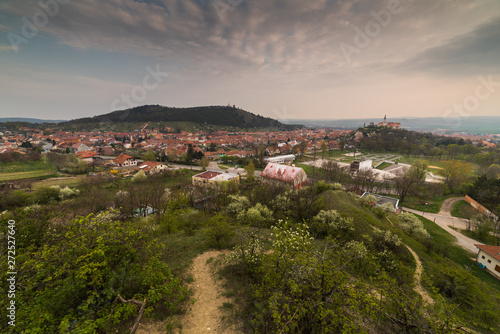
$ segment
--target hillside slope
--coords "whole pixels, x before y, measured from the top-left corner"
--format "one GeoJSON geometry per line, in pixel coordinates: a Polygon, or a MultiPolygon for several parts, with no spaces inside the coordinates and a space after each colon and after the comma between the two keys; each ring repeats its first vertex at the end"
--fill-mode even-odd
{"type": "Polygon", "coordinates": [[[186,122],[219,126],[235,127],[243,129],[268,128],[274,128],[282,130],[294,129],[302,126],[292,125],[286,125],[276,120],[258,115],[249,112],[235,107],[227,106],[208,106],[184,108],[165,107],[158,105],[146,105],[125,110],[115,111],[107,114],[86,118],[76,119],[60,125],[87,125],[111,122],[112,123],[162,122],[186,122]]]}

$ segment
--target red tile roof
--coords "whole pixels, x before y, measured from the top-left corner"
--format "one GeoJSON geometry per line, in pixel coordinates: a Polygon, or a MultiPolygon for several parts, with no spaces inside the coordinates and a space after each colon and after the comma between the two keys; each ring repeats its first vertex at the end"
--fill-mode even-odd
{"type": "Polygon", "coordinates": [[[475,244],[476,247],[490,255],[499,261],[500,261],[500,246],[486,245],[479,244],[475,244]]]}
{"type": "Polygon", "coordinates": [[[162,164],[159,162],[155,162],[147,161],[141,164],[141,165],[137,167],[137,170],[142,170],[146,173],[147,173],[156,166],[162,164]]]}
{"type": "Polygon", "coordinates": [[[130,159],[134,159],[133,157],[125,154],[120,154],[120,155],[116,157],[113,161],[118,164],[123,164],[126,160],[130,159]]]}
{"type": "Polygon", "coordinates": [[[91,151],[81,151],[76,153],[78,157],[83,159],[92,157],[96,155],[98,155],[99,154],[91,151]]]}

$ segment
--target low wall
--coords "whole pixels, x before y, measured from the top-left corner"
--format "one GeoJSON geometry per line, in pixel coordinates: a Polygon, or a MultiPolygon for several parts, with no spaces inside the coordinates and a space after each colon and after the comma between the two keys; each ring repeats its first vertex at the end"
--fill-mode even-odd
{"type": "Polygon", "coordinates": [[[493,217],[499,219],[494,214],[485,207],[475,200],[470,197],[471,196],[466,195],[465,197],[465,201],[467,202],[474,208],[482,214],[484,214],[488,216],[493,217]]]}

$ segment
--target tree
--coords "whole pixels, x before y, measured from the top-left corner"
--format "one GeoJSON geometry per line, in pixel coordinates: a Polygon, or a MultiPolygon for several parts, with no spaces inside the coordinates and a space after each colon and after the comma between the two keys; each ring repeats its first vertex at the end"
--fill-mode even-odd
{"type": "Polygon", "coordinates": [[[463,183],[467,182],[472,172],[472,166],[468,163],[456,160],[449,161],[443,161],[444,166],[442,172],[445,179],[445,183],[449,188],[452,192],[459,188],[463,183]]]}
{"type": "MultiPolygon", "coordinates": [[[[76,332],[81,333],[104,333],[117,293],[128,298],[147,299],[145,314],[173,315],[180,312],[184,304],[189,298],[189,293],[163,260],[167,255],[166,251],[147,229],[137,223],[117,221],[115,212],[106,212],[101,214],[78,218],[64,224],[56,224],[58,239],[47,242],[38,249],[20,247],[16,263],[22,272],[22,289],[16,290],[16,305],[24,305],[17,310],[16,317],[24,320],[16,322],[15,331],[8,328],[6,322],[0,324],[0,331],[4,333],[17,333],[21,332],[42,333],[76,332]]],[[[137,310],[129,304],[118,304],[111,318],[111,324],[115,326],[136,316],[137,310]]],[[[7,308],[6,300],[0,302],[2,308],[7,308]]],[[[25,219],[15,219],[20,222],[24,225],[25,219]]]]}
{"type": "Polygon", "coordinates": [[[255,168],[254,164],[252,160],[250,160],[248,164],[244,167],[247,176],[247,180],[249,183],[253,183],[255,179],[255,175],[254,177],[255,172],[255,168]]]}
{"type": "Polygon", "coordinates": [[[429,234],[425,229],[422,221],[412,214],[407,212],[403,212],[398,216],[399,224],[402,230],[408,235],[417,237],[422,239],[429,238],[429,234]]]}
{"type": "Polygon", "coordinates": [[[403,202],[412,186],[424,181],[426,174],[426,169],[428,165],[428,162],[424,160],[415,160],[413,164],[406,172],[399,170],[394,178],[392,179],[394,183],[396,192],[400,197],[400,201],[403,202]]]}
{"type": "Polygon", "coordinates": [[[306,140],[302,140],[298,145],[299,150],[302,156],[305,154],[307,149],[308,143],[306,140]]]}
{"type": "Polygon", "coordinates": [[[143,170],[138,171],[133,177],[133,181],[136,182],[142,182],[146,180],[148,178],[143,170]]]}
{"type": "Polygon", "coordinates": [[[156,152],[151,149],[150,148],[147,152],[142,155],[141,159],[145,161],[150,161],[155,162],[157,161],[156,152]]]}
{"type": "Polygon", "coordinates": [[[191,164],[192,161],[194,157],[194,149],[192,145],[193,144],[188,144],[188,147],[185,160],[186,163],[191,164]]]}
{"type": "Polygon", "coordinates": [[[500,165],[496,164],[493,164],[489,166],[485,173],[486,177],[489,179],[496,179],[500,178],[500,165]]]}
{"type": "Polygon", "coordinates": [[[200,159],[198,163],[201,167],[206,168],[208,165],[209,167],[209,161],[207,157],[204,157],[200,159]]]}
{"type": "Polygon", "coordinates": [[[324,159],[324,155],[325,155],[328,149],[328,147],[327,143],[323,140],[321,143],[322,157],[322,159],[324,159]]]}

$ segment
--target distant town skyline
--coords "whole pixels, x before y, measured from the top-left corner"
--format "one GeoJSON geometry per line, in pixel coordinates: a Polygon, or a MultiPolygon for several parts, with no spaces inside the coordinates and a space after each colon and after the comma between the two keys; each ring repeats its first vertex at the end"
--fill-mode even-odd
{"type": "Polygon", "coordinates": [[[348,1],[337,0],[285,1],[243,0],[184,1],[164,0],[60,0],[22,1],[6,0],[0,4],[0,117],[20,117],[50,119],[72,119],[104,114],[117,110],[147,104],[181,107],[230,104],[254,113],[288,122],[297,119],[358,119],[365,118],[436,117],[500,116],[500,2],[496,0],[473,1],[461,0],[370,0],[348,1]]]}

